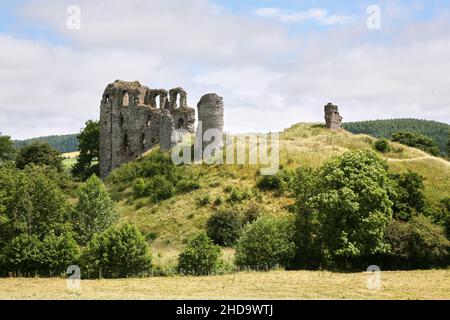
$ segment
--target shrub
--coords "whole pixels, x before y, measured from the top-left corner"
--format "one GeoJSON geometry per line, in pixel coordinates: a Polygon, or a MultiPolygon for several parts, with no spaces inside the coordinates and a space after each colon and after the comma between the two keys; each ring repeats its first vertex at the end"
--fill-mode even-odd
{"type": "Polygon", "coordinates": [[[257,182],[257,186],[260,190],[267,191],[277,191],[280,195],[287,189],[293,175],[283,169],[274,175],[261,176],[257,182]]]}
{"type": "Polygon", "coordinates": [[[5,267],[11,272],[13,272],[22,276],[34,276],[38,274],[41,267],[41,262],[43,258],[42,253],[42,243],[36,235],[31,235],[23,234],[16,237],[8,243],[3,252],[4,257],[3,258],[5,267]]]}
{"type": "Polygon", "coordinates": [[[233,246],[236,242],[241,232],[242,226],[241,220],[238,214],[230,209],[219,209],[208,219],[207,224],[207,235],[217,244],[223,246],[233,246]]]}
{"type": "Polygon", "coordinates": [[[197,200],[198,205],[201,206],[205,206],[211,203],[211,199],[209,195],[207,194],[203,196],[198,199],[197,200]]]}
{"type": "Polygon", "coordinates": [[[175,193],[176,191],[173,183],[169,181],[163,176],[157,176],[153,178],[149,181],[149,183],[150,193],[152,201],[157,202],[171,198],[175,193]]]}
{"type": "Polygon", "coordinates": [[[243,210],[242,215],[242,224],[245,225],[249,223],[253,223],[255,221],[260,217],[262,210],[261,206],[256,203],[250,203],[248,207],[243,210]]]}
{"type": "Polygon", "coordinates": [[[146,182],[143,178],[138,178],[134,183],[133,188],[134,194],[136,198],[140,198],[148,195],[149,190],[148,186],[146,182]]]}
{"type": "Polygon", "coordinates": [[[387,238],[391,247],[391,255],[396,262],[396,267],[428,268],[438,266],[442,264],[447,256],[450,245],[450,241],[445,236],[444,228],[433,224],[429,219],[422,215],[412,217],[409,222],[405,222],[392,220],[387,231],[387,238]]]}
{"type": "Polygon", "coordinates": [[[391,200],[393,200],[393,213],[395,218],[400,220],[407,221],[414,215],[425,212],[426,204],[424,192],[424,183],[423,185],[424,177],[410,171],[404,174],[389,174],[394,183],[394,192],[391,196],[391,200]]]}
{"type": "Polygon", "coordinates": [[[227,201],[233,203],[239,203],[245,200],[247,200],[251,198],[251,196],[252,196],[250,191],[246,189],[245,190],[241,190],[233,188],[231,192],[227,201]]]}
{"type": "Polygon", "coordinates": [[[397,132],[392,137],[392,141],[396,142],[412,147],[422,150],[432,155],[436,156],[440,156],[440,151],[439,147],[436,142],[432,139],[422,135],[416,133],[404,132],[397,132]]]}
{"type": "Polygon", "coordinates": [[[41,249],[42,258],[41,265],[42,274],[51,276],[54,275],[59,275],[65,272],[65,271],[70,265],[75,264],[78,260],[80,251],[78,246],[71,234],[67,233],[59,236],[52,234],[46,236],[42,242],[41,249]]]}
{"type": "Polygon", "coordinates": [[[118,213],[116,212],[114,203],[110,197],[105,187],[101,181],[97,176],[93,175],[79,188],[78,195],[79,201],[73,214],[74,229],[76,232],[79,243],[84,244],[91,240],[94,234],[103,232],[113,225],[118,219],[118,213]]]}
{"type": "Polygon", "coordinates": [[[261,217],[252,224],[246,226],[244,231],[237,244],[236,257],[236,264],[240,266],[245,266],[253,268],[265,267],[270,268],[278,265],[287,266],[290,261],[293,257],[295,253],[295,245],[293,241],[294,229],[290,220],[285,218],[281,219],[277,219],[272,217],[261,217]]]}
{"type": "Polygon", "coordinates": [[[384,153],[390,151],[390,145],[388,140],[384,138],[380,138],[382,139],[378,139],[375,143],[374,146],[377,151],[384,153]]]}
{"type": "Polygon", "coordinates": [[[178,270],[183,274],[196,275],[194,276],[208,275],[217,271],[220,266],[220,260],[221,250],[219,246],[214,244],[212,240],[205,233],[201,233],[188,242],[184,250],[180,254],[178,258],[178,270]]]}
{"type": "Polygon", "coordinates": [[[140,233],[138,229],[130,225],[126,224],[117,228],[112,228],[101,234],[96,234],[84,250],[81,259],[84,270],[86,270],[88,277],[92,277],[119,278],[146,275],[151,271],[152,259],[145,237],[140,233]]]}

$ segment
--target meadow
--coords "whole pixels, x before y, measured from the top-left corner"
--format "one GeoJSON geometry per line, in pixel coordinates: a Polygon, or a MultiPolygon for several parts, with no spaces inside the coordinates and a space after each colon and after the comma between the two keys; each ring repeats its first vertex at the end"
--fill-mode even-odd
{"type": "Polygon", "coordinates": [[[325,271],[283,271],[261,272],[244,272],[226,275],[199,277],[159,277],[109,280],[82,280],[80,290],[69,290],[66,286],[66,280],[59,278],[44,279],[40,278],[29,279],[19,278],[12,278],[0,279],[0,299],[60,299],[69,300],[88,299],[117,300],[142,299],[218,299],[247,300],[260,299],[277,300],[281,299],[296,300],[321,299],[376,300],[443,300],[450,299],[450,270],[432,270],[428,271],[407,271],[381,272],[381,289],[368,289],[367,283],[368,277],[367,272],[353,273],[336,273],[325,271]]]}

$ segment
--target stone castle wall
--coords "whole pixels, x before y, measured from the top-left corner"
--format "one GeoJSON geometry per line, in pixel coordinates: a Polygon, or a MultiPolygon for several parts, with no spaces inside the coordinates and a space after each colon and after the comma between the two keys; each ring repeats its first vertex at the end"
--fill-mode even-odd
{"type": "Polygon", "coordinates": [[[187,93],[181,88],[176,88],[169,91],[162,89],[151,89],[136,82],[127,82],[118,80],[113,83],[109,84],[105,90],[102,98],[100,110],[100,171],[101,177],[105,177],[113,170],[122,164],[135,159],[156,145],[160,145],[162,150],[167,150],[172,146],[171,139],[172,132],[176,129],[184,129],[190,132],[194,132],[195,118],[195,110],[187,106],[187,93]]]}

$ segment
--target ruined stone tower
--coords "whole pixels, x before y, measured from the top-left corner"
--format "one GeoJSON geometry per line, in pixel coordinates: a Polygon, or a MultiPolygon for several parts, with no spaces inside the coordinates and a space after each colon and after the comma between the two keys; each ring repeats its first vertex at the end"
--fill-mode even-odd
{"type": "Polygon", "coordinates": [[[167,150],[173,145],[170,138],[174,129],[184,129],[190,132],[194,132],[195,118],[195,110],[187,106],[187,93],[181,88],[176,88],[169,91],[162,89],[151,89],[137,82],[128,82],[117,80],[106,87],[101,101],[100,120],[100,171],[101,177],[105,177],[113,170],[122,164],[134,159],[153,147],[159,144],[162,150],[167,150]]]}
{"type": "Polygon", "coordinates": [[[223,98],[214,93],[210,93],[203,96],[200,100],[197,106],[198,112],[199,121],[201,121],[201,127],[199,126],[197,131],[197,135],[201,134],[202,137],[204,137],[204,133],[209,129],[217,129],[221,134],[224,126],[224,109],[223,98]]]}
{"type": "Polygon", "coordinates": [[[326,127],[333,130],[339,130],[341,129],[341,125],[343,118],[339,113],[338,110],[338,106],[331,104],[333,103],[329,103],[324,107],[325,111],[325,115],[326,127]]]}

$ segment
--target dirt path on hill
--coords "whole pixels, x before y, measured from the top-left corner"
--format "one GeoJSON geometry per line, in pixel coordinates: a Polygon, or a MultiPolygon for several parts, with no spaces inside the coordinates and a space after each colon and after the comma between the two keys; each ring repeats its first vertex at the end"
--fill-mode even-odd
{"type": "Polygon", "coordinates": [[[437,161],[442,163],[447,166],[450,166],[450,162],[444,159],[431,156],[423,156],[421,157],[412,158],[406,159],[397,159],[387,158],[386,160],[389,162],[411,162],[415,161],[428,160],[437,161]]]}

